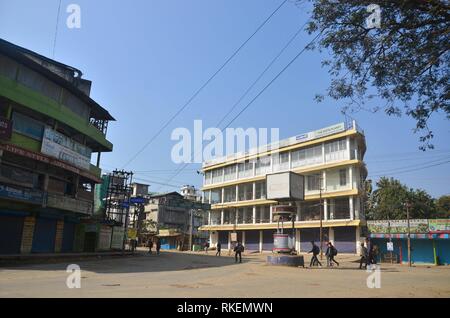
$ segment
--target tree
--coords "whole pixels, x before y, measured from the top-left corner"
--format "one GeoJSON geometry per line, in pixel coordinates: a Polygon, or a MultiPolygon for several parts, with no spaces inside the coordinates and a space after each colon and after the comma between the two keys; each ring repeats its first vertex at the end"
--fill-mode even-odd
{"type": "Polygon", "coordinates": [[[406,212],[405,203],[408,202],[411,204],[410,213],[410,218],[432,218],[436,217],[436,209],[434,200],[426,191],[419,189],[410,189],[398,180],[391,178],[382,177],[376,184],[377,189],[369,195],[366,215],[367,219],[406,219],[406,212]]]}
{"type": "MultiPolygon", "coordinates": [[[[320,0],[309,0],[313,5],[311,18],[307,28],[309,33],[321,32],[322,36],[310,49],[328,50],[333,54],[331,59],[323,61],[323,65],[328,67],[332,80],[326,94],[336,100],[342,100],[344,113],[366,110],[374,112],[384,110],[387,115],[408,115],[416,121],[414,132],[421,132],[420,141],[420,149],[434,148],[431,142],[433,132],[428,125],[430,117],[437,112],[443,112],[450,120],[450,80],[449,76],[450,46],[450,6],[448,1],[431,0],[425,1],[416,0],[352,1],[320,0]],[[370,106],[365,105],[370,102],[370,106]]],[[[324,100],[324,95],[316,95],[316,101],[324,100]]]]}
{"type": "Polygon", "coordinates": [[[450,195],[445,195],[436,200],[436,207],[437,217],[448,218],[450,217],[450,195]]]}

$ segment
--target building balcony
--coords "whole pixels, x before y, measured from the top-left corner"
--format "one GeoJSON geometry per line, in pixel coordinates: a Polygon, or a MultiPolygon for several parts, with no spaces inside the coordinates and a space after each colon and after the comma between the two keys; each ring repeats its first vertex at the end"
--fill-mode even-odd
{"type": "Polygon", "coordinates": [[[88,215],[92,215],[93,211],[93,202],[69,197],[63,195],[52,193],[47,193],[47,207],[59,209],[82,214],[88,215]]]}

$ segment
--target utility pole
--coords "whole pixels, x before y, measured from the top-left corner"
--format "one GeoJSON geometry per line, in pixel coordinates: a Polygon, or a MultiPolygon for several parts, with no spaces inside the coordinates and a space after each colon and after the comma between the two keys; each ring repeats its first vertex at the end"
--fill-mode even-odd
{"type": "Polygon", "coordinates": [[[320,175],[319,180],[319,193],[320,201],[319,205],[320,211],[320,258],[322,261],[323,257],[323,230],[322,221],[323,217],[322,204],[322,178],[320,175]]]}
{"type": "Polygon", "coordinates": [[[406,205],[407,219],[407,229],[408,227],[407,240],[408,258],[408,266],[410,267],[412,266],[411,261],[411,249],[410,230],[410,222],[409,211],[411,204],[408,202],[406,202],[405,207],[406,205]]]}

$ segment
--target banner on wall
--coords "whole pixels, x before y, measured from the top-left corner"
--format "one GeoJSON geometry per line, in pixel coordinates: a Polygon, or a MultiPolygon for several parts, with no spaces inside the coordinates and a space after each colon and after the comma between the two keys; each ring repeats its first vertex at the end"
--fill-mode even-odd
{"type": "Polygon", "coordinates": [[[430,218],[429,223],[429,229],[431,233],[441,233],[445,232],[446,233],[450,233],[450,219],[437,219],[431,220],[430,218]]]}
{"type": "Polygon", "coordinates": [[[122,249],[123,245],[124,235],[124,230],[122,227],[118,226],[114,226],[113,229],[111,244],[111,248],[114,249],[122,249]]]}
{"type": "MultiPolygon", "coordinates": [[[[369,232],[374,233],[408,233],[408,225],[407,220],[377,220],[375,221],[367,221],[367,225],[369,232]]],[[[410,233],[429,233],[428,219],[410,219],[410,233]]]]}
{"type": "Polygon", "coordinates": [[[45,127],[42,143],[41,152],[50,156],[57,158],[61,160],[72,164],[77,167],[87,170],[90,168],[91,150],[87,147],[77,142],[54,130],[49,127],[45,127]]]}

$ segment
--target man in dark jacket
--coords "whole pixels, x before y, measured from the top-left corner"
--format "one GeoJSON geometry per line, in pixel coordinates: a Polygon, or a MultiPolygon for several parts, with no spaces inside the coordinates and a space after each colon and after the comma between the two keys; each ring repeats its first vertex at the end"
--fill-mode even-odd
{"type": "Polygon", "coordinates": [[[160,253],[161,246],[161,242],[158,238],[156,245],[156,250],[158,256],[160,253]]]}
{"type": "Polygon", "coordinates": [[[367,269],[368,259],[368,253],[367,249],[364,245],[364,243],[361,243],[360,256],[361,256],[359,269],[362,269],[362,265],[363,263],[365,264],[364,268],[367,269]]]}
{"type": "Polygon", "coordinates": [[[337,255],[337,250],[330,241],[329,243],[328,241],[328,247],[326,252],[327,260],[327,266],[333,266],[333,262],[337,264],[339,267],[339,263],[333,258],[337,255]]]}
{"type": "Polygon", "coordinates": [[[221,244],[219,241],[216,246],[216,251],[217,249],[216,253],[216,256],[221,256],[221,244]]]}
{"type": "Polygon", "coordinates": [[[238,241],[235,247],[234,246],[235,257],[235,261],[237,264],[238,258],[239,255],[239,263],[243,262],[242,261],[242,257],[241,254],[244,250],[244,246],[238,241]]]}
{"type": "Polygon", "coordinates": [[[317,265],[322,266],[322,265],[318,259],[317,256],[320,252],[320,250],[318,246],[316,245],[314,241],[311,241],[312,247],[311,251],[307,252],[309,253],[313,253],[313,255],[311,259],[310,266],[311,267],[315,265],[317,265]]]}
{"type": "Polygon", "coordinates": [[[149,250],[148,253],[151,254],[152,254],[153,242],[152,240],[149,240],[148,245],[149,250]]]}

